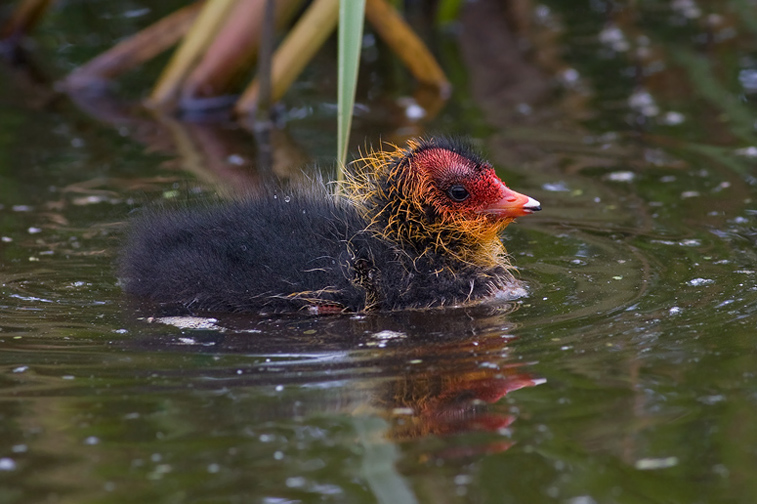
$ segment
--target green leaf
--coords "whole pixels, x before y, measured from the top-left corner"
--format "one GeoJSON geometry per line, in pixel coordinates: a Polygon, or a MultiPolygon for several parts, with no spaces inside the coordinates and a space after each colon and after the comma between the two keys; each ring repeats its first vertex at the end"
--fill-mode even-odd
{"type": "Polygon", "coordinates": [[[365,0],[341,0],[339,10],[338,45],[338,128],[337,135],[338,157],[340,168],[346,165],[347,152],[352,116],[354,105],[364,21],[365,0]]]}

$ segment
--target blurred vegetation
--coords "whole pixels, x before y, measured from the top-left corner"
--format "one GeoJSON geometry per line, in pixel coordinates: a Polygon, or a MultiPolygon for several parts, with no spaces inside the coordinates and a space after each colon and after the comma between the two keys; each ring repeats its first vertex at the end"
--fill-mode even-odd
{"type": "MultiPolygon", "coordinates": [[[[754,3],[744,0],[648,0],[588,0],[577,2],[514,0],[504,3],[481,1],[472,6],[459,0],[421,0],[389,3],[385,0],[366,0],[365,8],[369,36],[377,35],[420,85],[414,101],[422,109],[423,123],[428,123],[442,108],[451,91],[449,81],[424,42],[439,32],[456,39],[460,45],[470,44],[464,68],[457,68],[453,59],[444,62],[456,85],[471,86],[476,104],[482,109],[488,124],[508,138],[571,145],[578,150],[609,142],[614,152],[636,167],[679,164],[704,155],[746,177],[752,177],[756,152],[754,96],[757,91],[757,15],[754,3]],[[490,15],[471,17],[478,5],[490,6],[490,15]]],[[[221,109],[234,112],[246,127],[264,118],[255,110],[269,111],[270,103],[286,99],[284,93],[334,30],[339,13],[337,0],[276,0],[271,18],[278,29],[263,37],[266,0],[217,0],[191,3],[173,12],[155,13],[160,18],[62,77],[60,87],[72,95],[101,91],[181,40],[179,47],[166,65],[151,92],[144,90],[147,104],[169,114],[189,115],[221,109]],[[259,68],[256,76],[247,83],[256,62],[259,68]]],[[[38,0],[20,0],[10,12],[3,31],[7,54],[20,47],[34,22],[64,23],[68,4],[42,14],[53,2],[38,0]]],[[[353,32],[340,45],[358,49],[362,43],[360,29],[353,32]]],[[[340,104],[354,92],[347,87],[338,90],[340,104]]],[[[340,127],[339,158],[348,144],[340,127]]],[[[411,135],[423,134],[423,127],[408,129],[411,135]]],[[[379,84],[392,76],[371,76],[379,84]]],[[[344,123],[350,114],[339,113],[344,123]]],[[[363,48],[363,55],[375,50],[363,48]]]]}
{"type": "MultiPolygon", "coordinates": [[[[338,88],[338,158],[345,163],[357,79],[364,13],[389,45],[421,83],[436,87],[441,94],[446,94],[449,86],[445,76],[429,51],[392,6],[381,0],[361,1],[315,0],[307,6],[274,51],[274,25],[278,28],[288,26],[300,9],[303,0],[199,0],[164,17],[72,71],[63,81],[64,88],[71,94],[89,93],[107,85],[109,81],[157,56],[177,43],[177,47],[145,102],[148,107],[169,113],[192,112],[231,106],[236,116],[248,118],[259,109],[269,110],[272,102],[279,101],[339,23],[338,88]],[[238,99],[233,95],[256,61],[260,62],[257,73],[238,99]]],[[[0,33],[7,53],[15,52],[24,36],[39,22],[54,2],[50,0],[21,0],[11,12],[0,33]]],[[[257,115],[257,123],[265,123],[263,116],[257,115]]]]}

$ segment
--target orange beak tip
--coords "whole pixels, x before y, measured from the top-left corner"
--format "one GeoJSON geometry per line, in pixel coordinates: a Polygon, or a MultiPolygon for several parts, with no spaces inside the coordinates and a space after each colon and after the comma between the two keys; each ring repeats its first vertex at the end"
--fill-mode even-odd
{"type": "Polygon", "coordinates": [[[482,213],[494,215],[500,218],[508,218],[512,219],[518,217],[525,216],[541,210],[541,203],[535,199],[520,193],[515,192],[508,188],[505,188],[505,194],[501,199],[481,210],[482,213]]]}

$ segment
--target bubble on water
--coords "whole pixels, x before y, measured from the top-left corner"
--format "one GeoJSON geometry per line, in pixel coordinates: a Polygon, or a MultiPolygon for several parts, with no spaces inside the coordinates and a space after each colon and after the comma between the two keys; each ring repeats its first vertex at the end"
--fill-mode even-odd
{"type": "Polygon", "coordinates": [[[244,164],[245,164],[245,159],[241,155],[235,154],[230,154],[226,159],[227,163],[232,164],[230,165],[240,166],[244,164]]]}
{"type": "Polygon", "coordinates": [[[577,69],[572,68],[568,68],[559,73],[558,77],[564,85],[571,87],[575,87],[579,82],[580,78],[580,74],[577,69]]]}
{"type": "Polygon", "coordinates": [[[532,108],[529,104],[525,103],[521,103],[516,106],[516,111],[519,113],[523,115],[530,115],[532,112],[532,108]]]}
{"type": "Polygon", "coordinates": [[[695,278],[687,282],[688,285],[693,286],[701,286],[710,284],[714,283],[714,279],[700,278],[695,278]]]}
{"type": "Polygon", "coordinates": [[[13,459],[6,457],[2,457],[4,458],[0,458],[0,471],[11,471],[16,469],[16,463],[13,459]]]}
{"type": "Polygon", "coordinates": [[[417,120],[421,119],[426,116],[426,111],[423,107],[416,103],[408,103],[405,107],[405,114],[407,118],[413,120],[417,120]]]}
{"type": "Polygon", "coordinates": [[[371,335],[371,337],[376,339],[383,340],[396,339],[400,338],[405,338],[407,337],[406,333],[388,330],[383,330],[378,332],[371,335]]]}
{"type": "Polygon", "coordinates": [[[650,470],[667,468],[676,466],[679,462],[677,457],[671,456],[673,457],[657,458],[645,458],[637,460],[634,465],[636,469],[641,470],[650,470]]]}
{"type": "Polygon", "coordinates": [[[628,171],[618,171],[610,173],[606,176],[607,180],[615,182],[632,182],[635,177],[635,173],[628,171]]]}
{"type": "Polygon", "coordinates": [[[755,146],[751,146],[744,148],[735,150],[734,153],[741,156],[753,158],[757,157],[757,147],[755,146]]]}
{"type": "Polygon", "coordinates": [[[653,97],[649,92],[642,90],[637,90],[628,99],[628,104],[630,108],[648,117],[659,115],[659,108],[656,104],[653,97]]]}
{"type": "Polygon", "coordinates": [[[660,122],[666,125],[679,125],[685,121],[685,116],[681,113],[673,111],[668,111],[661,117],[660,122]]]}
{"type": "Polygon", "coordinates": [[[611,47],[614,51],[621,52],[626,51],[630,48],[630,44],[622,31],[619,27],[610,25],[603,29],[598,36],[600,42],[611,47]]]}
{"type": "Polygon", "coordinates": [[[457,485],[465,485],[470,484],[474,481],[473,480],[472,476],[465,474],[459,474],[454,477],[454,483],[457,485]]]}
{"type": "Polygon", "coordinates": [[[299,488],[305,486],[307,480],[303,477],[291,477],[286,479],[286,486],[290,488],[299,488]]]}
{"type": "Polygon", "coordinates": [[[698,401],[708,405],[712,405],[726,400],[726,396],[722,394],[715,394],[713,395],[704,396],[697,398],[698,401]]]}
{"type": "Polygon", "coordinates": [[[694,0],[673,0],[671,7],[674,10],[678,12],[685,17],[691,19],[699,18],[702,14],[701,10],[695,2],[694,0]]]}
{"type": "Polygon", "coordinates": [[[566,501],[569,504],[596,504],[597,501],[592,498],[591,496],[583,495],[582,496],[578,496],[571,498],[566,501]]]}
{"type": "MultiPolygon", "coordinates": [[[[225,329],[217,325],[218,320],[214,318],[197,317],[189,316],[170,316],[168,317],[161,317],[151,318],[146,321],[151,322],[155,322],[173,326],[182,329],[219,330],[217,331],[222,331],[225,329]]],[[[184,342],[184,344],[188,344],[188,342],[184,342]]]]}
{"type": "Polygon", "coordinates": [[[554,192],[566,192],[570,190],[567,186],[565,182],[559,181],[560,182],[546,183],[542,185],[542,189],[547,191],[554,192]]]}

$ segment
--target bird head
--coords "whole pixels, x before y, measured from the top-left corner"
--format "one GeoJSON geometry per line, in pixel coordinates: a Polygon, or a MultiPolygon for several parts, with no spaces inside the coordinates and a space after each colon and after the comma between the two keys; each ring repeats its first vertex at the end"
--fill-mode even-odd
{"type": "Polygon", "coordinates": [[[497,235],[517,217],[528,215],[541,209],[540,203],[533,198],[509,189],[496,174],[491,164],[482,159],[464,142],[448,139],[431,139],[419,141],[409,141],[407,148],[397,148],[393,151],[373,151],[356,162],[348,177],[347,192],[370,223],[370,227],[385,238],[415,247],[421,253],[427,250],[447,253],[466,262],[477,264],[501,264],[505,251],[497,235]]]}
{"type": "Polygon", "coordinates": [[[466,222],[480,222],[486,227],[494,227],[499,231],[516,218],[541,210],[540,204],[537,200],[508,188],[496,174],[492,166],[474,154],[457,145],[450,146],[436,146],[432,144],[419,144],[404,161],[408,181],[407,188],[411,192],[408,196],[424,203],[440,215],[441,220],[453,222],[465,226],[466,222]]]}

